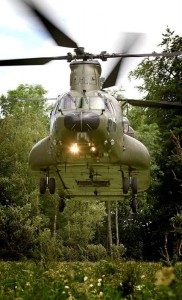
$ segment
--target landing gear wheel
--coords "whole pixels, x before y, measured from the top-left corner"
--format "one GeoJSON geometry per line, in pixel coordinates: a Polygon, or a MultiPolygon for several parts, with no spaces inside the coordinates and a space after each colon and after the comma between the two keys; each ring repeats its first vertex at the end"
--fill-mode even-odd
{"type": "Polygon", "coordinates": [[[123,177],[123,194],[127,194],[130,186],[129,178],[125,177],[123,177]]]}
{"type": "Polygon", "coordinates": [[[39,188],[40,194],[45,194],[47,185],[46,178],[40,178],[39,188]]]}
{"type": "Polygon", "coordinates": [[[131,208],[133,213],[136,213],[137,211],[137,205],[138,207],[137,198],[136,200],[135,195],[133,195],[131,199],[131,208]]]}
{"type": "Polygon", "coordinates": [[[48,183],[48,187],[50,194],[54,194],[55,192],[55,178],[49,178],[48,183]]]}
{"type": "Polygon", "coordinates": [[[59,202],[59,212],[63,212],[65,207],[66,206],[64,197],[60,197],[59,202]]]}
{"type": "Polygon", "coordinates": [[[134,176],[131,180],[131,186],[132,192],[133,194],[137,194],[138,190],[138,184],[136,176],[135,178],[134,176]]]}

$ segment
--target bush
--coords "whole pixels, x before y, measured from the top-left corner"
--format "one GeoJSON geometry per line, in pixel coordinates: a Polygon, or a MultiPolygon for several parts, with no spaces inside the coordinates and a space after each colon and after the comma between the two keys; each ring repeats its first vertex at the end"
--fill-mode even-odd
{"type": "Polygon", "coordinates": [[[90,261],[96,261],[101,260],[106,258],[107,254],[107,252],[105,248],[100,244],[96,245],[92,244],[91,244],[87,245],[87,246],[85,250],[85,258],[90,261]]]}
{"type": "Polygon", "coordinates": [[[44,267],[49,267],[53,262],[57,261],[59,254],[59,244],[55,237],[50,235],[52,234],[51,233],[49,229],[45,229],[45,230],[41,232],[39,237],[40,245],[40,249],[41,263],[42,263],[44,267]]]}
{"type": "Polygon", "coordinates": [[[59,249],[59,260],[63,261],[67,261],[70,262],[79,260],[80,256],[78,252],[78,250],[74,249],[76,248],[65,246],[61,246],[59,249]]]}
{"type": "Polygon", "coordinates": [[[111,248],[111,255],[112,259],[117,260],[117,259],[121,259],[124,255],[126,253],[126,249],[123,244],[119,244],[121,245],[112,245],[111,248]]]}

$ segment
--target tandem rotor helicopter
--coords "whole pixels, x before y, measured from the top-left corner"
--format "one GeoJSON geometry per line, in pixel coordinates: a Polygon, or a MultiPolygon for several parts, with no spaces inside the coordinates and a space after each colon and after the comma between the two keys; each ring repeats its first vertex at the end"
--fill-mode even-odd
{"type": "MultiPolygon", "coordinates": [[[[180,56],[182,52],[138,54],[127,53],[131,45],[127,45],[127,50],[122,53],[114,53],[110,54],[104,51],[99,54],[88,53],[60,29],[59,29],[31,2],[21,0],[40,21],[56,42],[58,46],[73,48],[74,54],[68,53],[64,56],[0,60],[0,66],[42,65],[54,60],[65,60],[70,63],[71,72],[70,79],[70,90],[58,97],[51,114],[50,127],[50,134],[34,145],[29,155],[29,165],[32,170],[42,173],[39,187],[40,193],[45,194],[47,189],[53,195],[57,187],[60,198],[60,205],[63,211],[66,199],[74,198],[90,200],[94,198],[101,200],[119,200],[127,195],[131,195],[131,206],[134,213],[137,207],[136,196],[138,192],[147,190],[150,184],[150,156],[146,147],[134,137],[134,131],[130,125],[128,119],[124,117],[121,104],[104,89],[115,85],[118,73],[123,59],[127,57],[180,56]],[[106,61],[110,58],[119,58],[119,60],[104,82],[102,88],[100,83],[101,71],[101,66],[98,60],[106,61]]],[[[126,103],[137,106],[174,107],[182,108],[182,103],[177,103],[130,100],[124,100],[122,105],[126,103]]]]}

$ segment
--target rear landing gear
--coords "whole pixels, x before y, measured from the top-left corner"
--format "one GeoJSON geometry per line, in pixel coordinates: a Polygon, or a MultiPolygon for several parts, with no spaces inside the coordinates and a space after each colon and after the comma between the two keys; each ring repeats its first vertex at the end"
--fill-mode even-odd
{"type": "Polygon", "coordinates": [[[130,206],[133,213],[136,213],[137,211],[138,203],[135,195],[132,195],[131,200],[130,198],[131,203],[130,206]]]}
{"type": "Polygon", "coordinates": [[[59,212],[63,212],[66,205],[65,200],[65,198],[61,196],[60,195],[59,202],[59,212]]]}

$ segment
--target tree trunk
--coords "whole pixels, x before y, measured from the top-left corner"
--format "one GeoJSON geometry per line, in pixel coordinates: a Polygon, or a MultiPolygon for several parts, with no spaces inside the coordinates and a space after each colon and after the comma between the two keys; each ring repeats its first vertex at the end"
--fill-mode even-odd
{"type": "Polygon", "coordinates": [[[116,212],[115,216],[116,230],[116,245],[119,245],[119,231],[118,216],[118,201],[116,201],[116,212]]]}
{"type": "Polygon", "coordinates": [[[53,229],[52,236],[56,236],[57,226],[57,220],[58,206],[58,202],[56,198],[54,197],[52,197],[52,198],[54,202],[54,214],[53,229]]]}
{"type": "Polygon", "coordinates": [[[107,219],[108,223],[107,221],[108,225],[107,223],[108,227],[108,235],[107,233],[108,239],[108,252],[111,253],[111,248],[113,243],[112,240],[112,231],[111,216],[111,201],[107,201],[106,203],[108,204],[106,204],[107,210],[107,217],[108,217],[107,219]]]}

